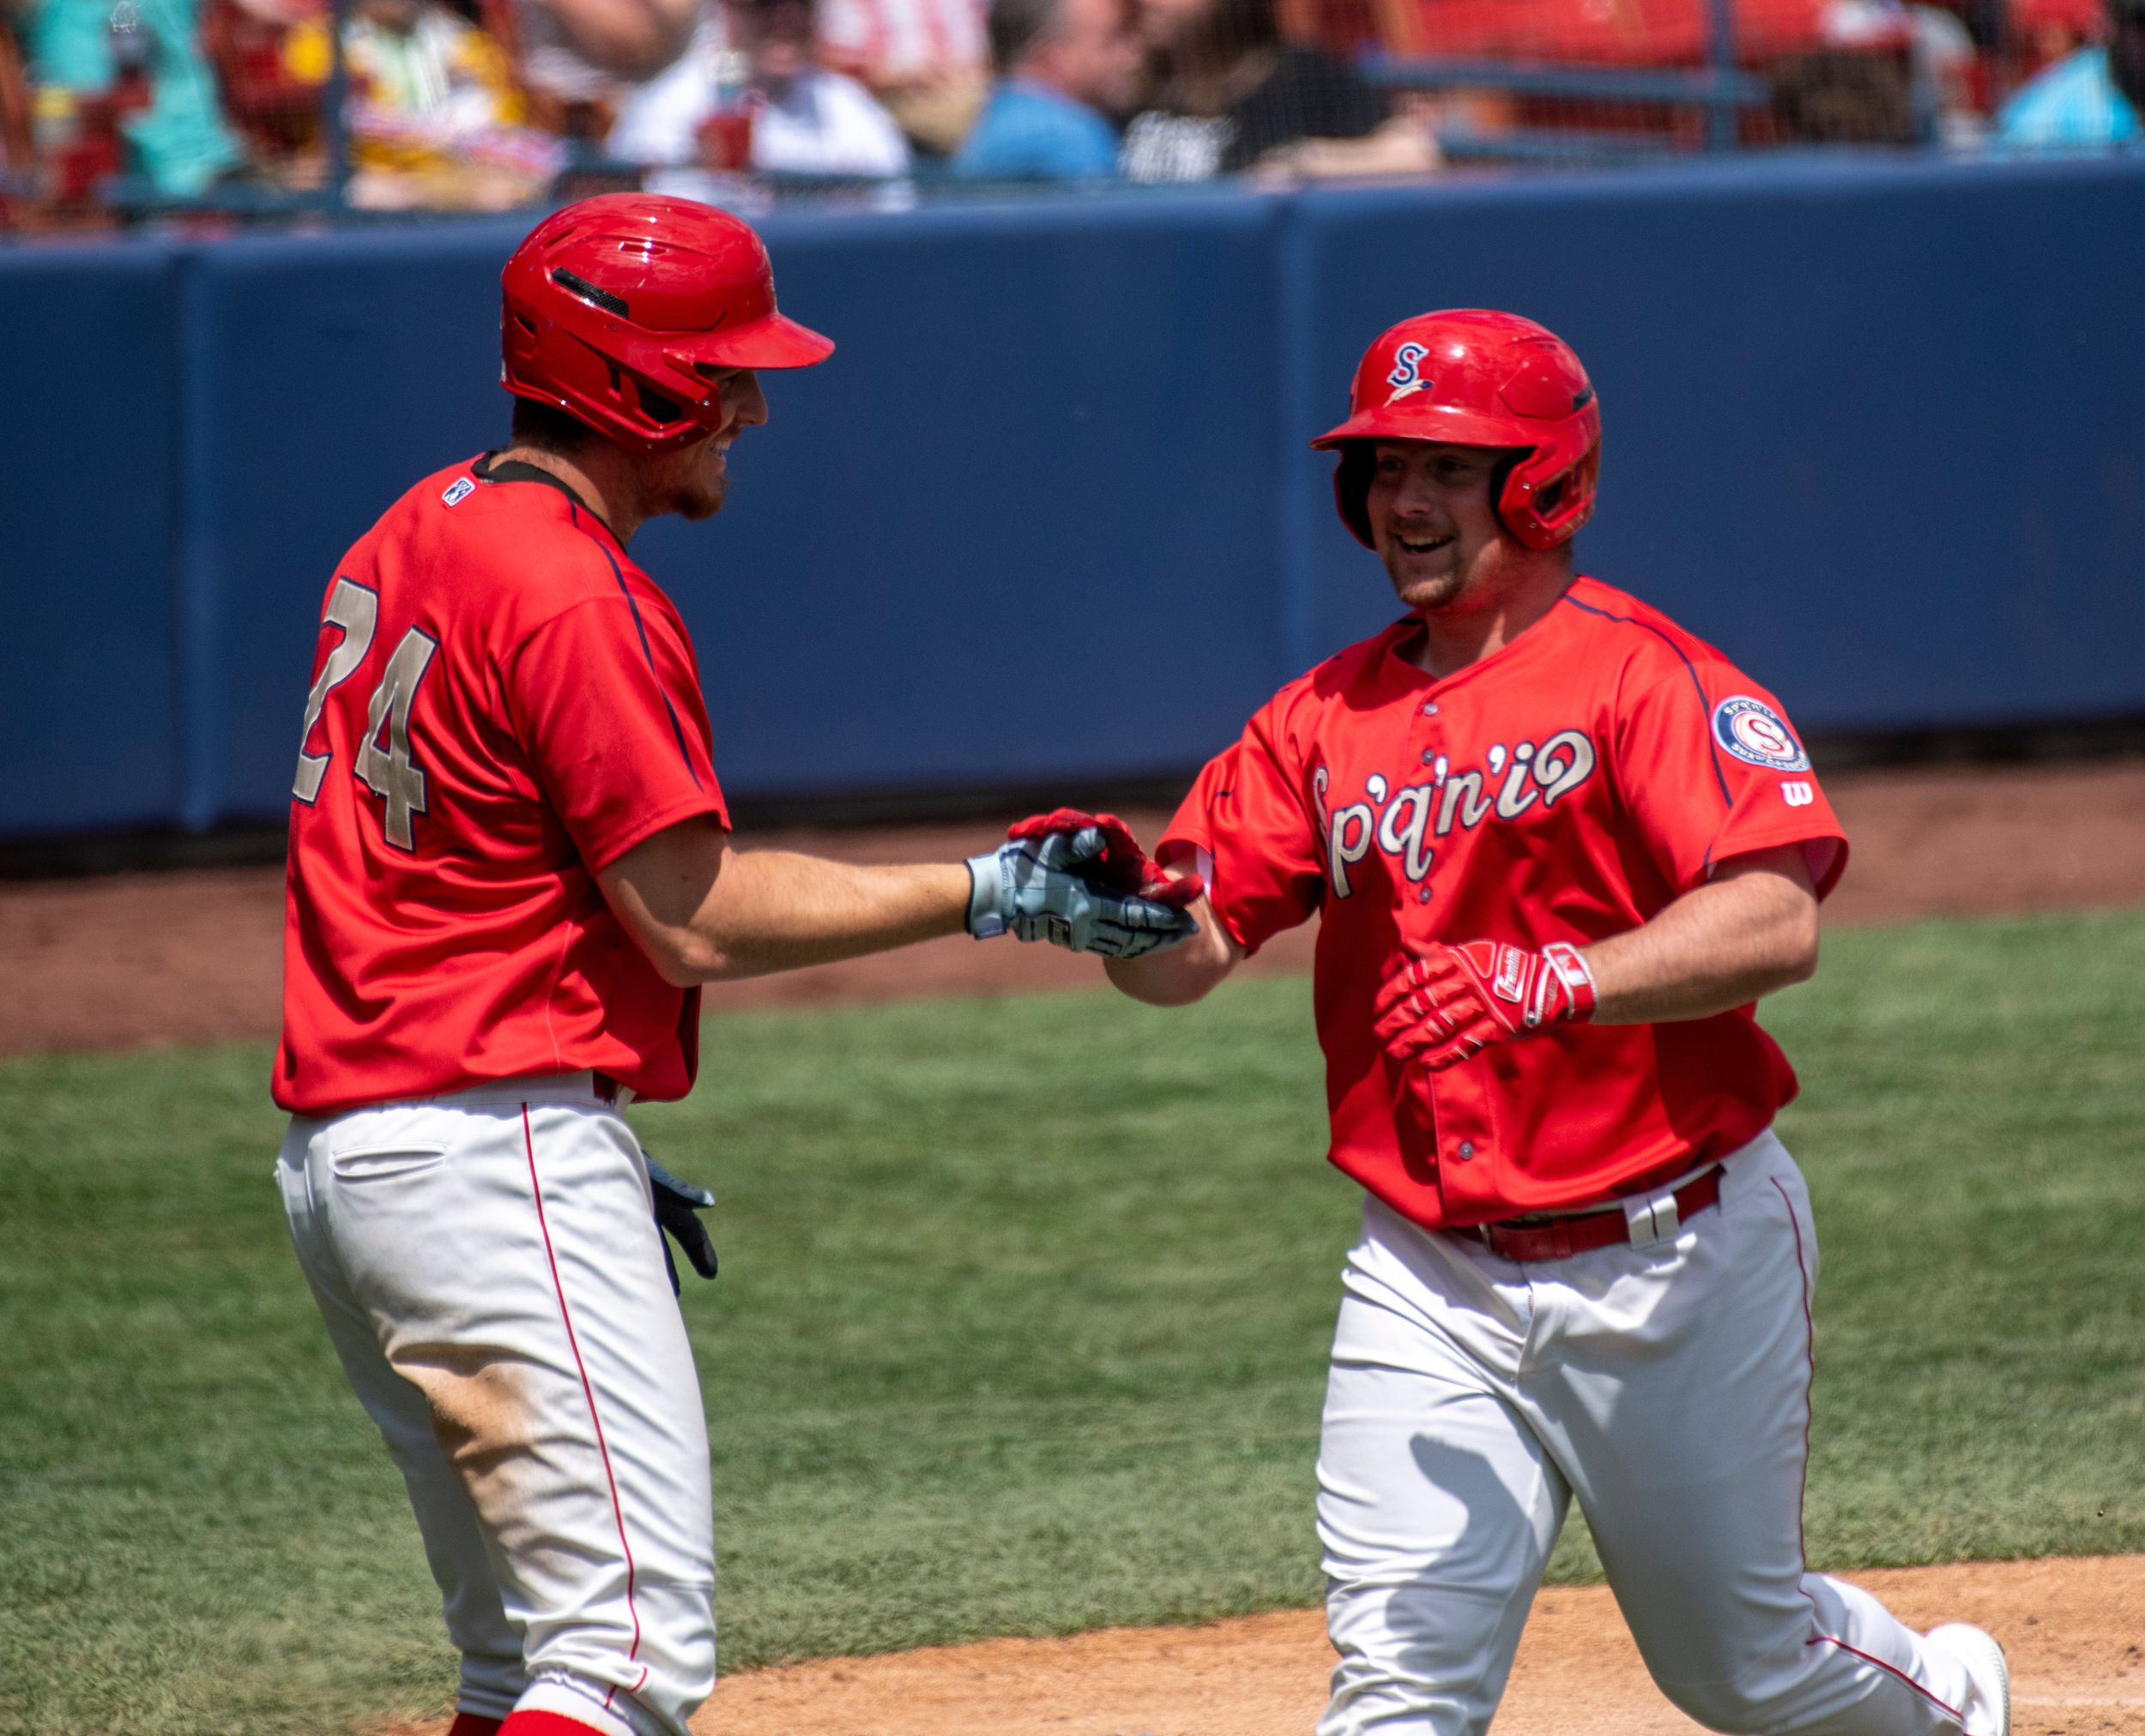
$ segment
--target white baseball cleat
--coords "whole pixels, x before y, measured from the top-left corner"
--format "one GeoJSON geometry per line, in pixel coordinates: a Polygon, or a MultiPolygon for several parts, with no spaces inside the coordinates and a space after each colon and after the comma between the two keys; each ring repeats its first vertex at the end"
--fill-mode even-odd
{"type": "Polygon", "coordinates": [[[1924,1636],[1927,1643],[1961,1663],[1971,1683],[1971,1693],[1964,1712],[1967,1736],[2009,1736],[2011,1724],[2009,1678],[2006,1658],[1999,1643],[1986,1631],[1967,1624],[1948,1624],[1931,1630],[1924,1636]]]}

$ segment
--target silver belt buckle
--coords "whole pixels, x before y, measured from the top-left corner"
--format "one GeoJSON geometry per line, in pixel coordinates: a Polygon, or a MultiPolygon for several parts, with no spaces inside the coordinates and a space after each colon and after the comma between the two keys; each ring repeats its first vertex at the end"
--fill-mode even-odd
{"type": "Polygon", "coordinates": [[[1622,1202],[1630,1246],[1643,1249],[1673,1241],[1680,1231],[1680,1213],[1672,1187],[1648,1195],[1626,1198],[1622,1202]]]}

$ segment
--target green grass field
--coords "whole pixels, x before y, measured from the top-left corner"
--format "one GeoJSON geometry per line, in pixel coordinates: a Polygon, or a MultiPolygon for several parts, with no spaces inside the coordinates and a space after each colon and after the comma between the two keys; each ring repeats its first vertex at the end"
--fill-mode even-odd
{"type": "MultiPolygon", "coordinates": [[[[719,1190],[723,1278],[686,1291],[715,1443],[726,1666],[983,1636],[1193,1618],[1316,1600],[1310,1476],[1326,1334],[1358,1195],[1322,1164],[1319,1078],[1303,983],[1233,984],[1199,1009],[1165,1014],[1097,993],[736,1018],[710,1023],[703,1086],[692,1104],[635,1113],[660,1157],[719,1190]]],[[[451,1671],[400,1484],[340,1377],[287,1247],[269,1170],[280,1125],[265,1097],[266,1050],[247,1047],[0,1064],[0,1733],[319,1733],[444,1706],[451,1671]]],[[[2145,910],[1836,934],[1819,979],[1769,1009],[1807,1086],[1783,1128],[1810,1172],[1824,1244],[1816,1446],[1809,1507],[1813,1556],[1832,1566],[2145,1548],[2145,1065],[2133,1002],[2145,954],[2145,910]]],[[[1583,1538],[1569,1538],[1557,1574],[1592,1572],[1583,1538]]]]}

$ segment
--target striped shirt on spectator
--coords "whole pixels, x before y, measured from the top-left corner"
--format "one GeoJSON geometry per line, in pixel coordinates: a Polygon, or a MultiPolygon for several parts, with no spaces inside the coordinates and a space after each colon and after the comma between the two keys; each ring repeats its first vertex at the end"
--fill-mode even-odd
{"type": "Polygon", "coordinates": [[[946,67],[980,67],[988,61],[984,7],[976,0],[821,0],[817,11],[819,39],[831,63],[866,71],[874,81],[914,75],[946,67]]]}

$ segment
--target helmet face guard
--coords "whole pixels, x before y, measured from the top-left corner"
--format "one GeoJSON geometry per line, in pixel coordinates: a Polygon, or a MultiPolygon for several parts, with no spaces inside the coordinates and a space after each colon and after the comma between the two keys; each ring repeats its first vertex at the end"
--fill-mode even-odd
{"type": "Polygon", "coordinates": [[[517,249],[502,274],[502,385],[512,394],[559,408],[625,448],[651,453],[676,449],[721,426],[723,413],[714,373],[727,368],[787,368],[813,365],[832,352],[833,343],[776,312],[771,269],[764,245],[749,227],[722,212],[684,199],[619,193],[582,201],[547,218],[517,249]]]}
{"type": "Polygon", "coordinates": [[[1337,507],[1344,523],[1365,547],[1374,546],[1367,508],[1375,440],[1406,440],[1495,448],[1511,454],[1500,469],[1494,498],[1500,519],[1516,539],[1533,549],[1551,549],[1568,541],[1593,512],[1598,480],[1601,421],[1593,389],[1575,354],[1544,328],[1516,315],[1484,310],[1450,310],[1418,316],[1389,329],[1366,352],[1353,381],[1350,418],[1312,443],[1314,448],[1341,452],[1333,482],[1337,507]]]}

